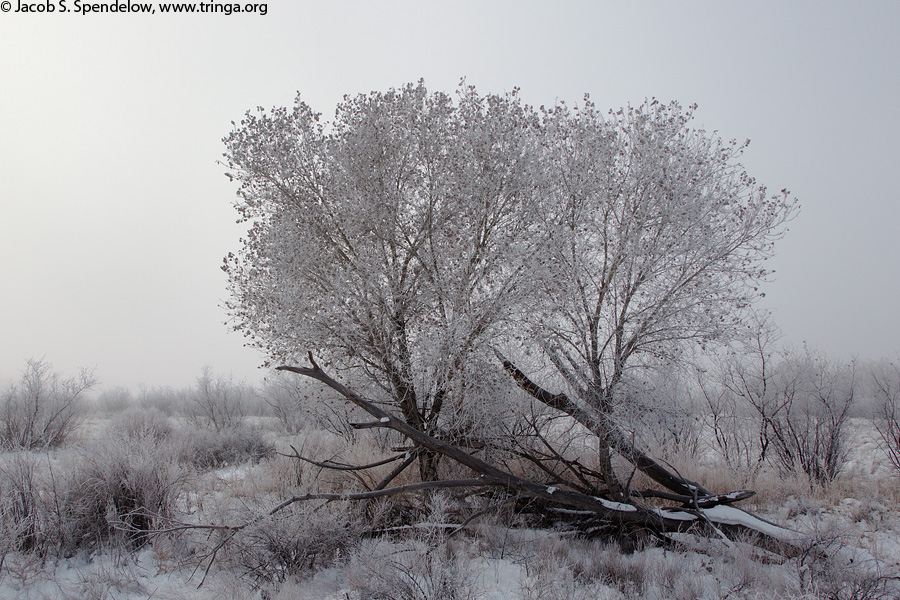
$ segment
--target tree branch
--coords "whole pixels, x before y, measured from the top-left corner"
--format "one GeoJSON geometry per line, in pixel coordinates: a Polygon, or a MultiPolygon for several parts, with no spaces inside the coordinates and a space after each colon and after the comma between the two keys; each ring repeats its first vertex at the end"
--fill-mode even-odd
{"type": "Polygon", "coordinates": [[[370,469],[397,461],[407,456],[405,453],[364,465],[352,465],[337,463],[330,461],[318,461],[302,456],[292,444],[290,447],[295,453],[291,454],[278,453],[279,455],[300,460],[322,468],[333,470],[346,471],[357,471],[370,469]]]}
{"type": "MultiPolygon", "coordinates": [[[[712,494],[698,483],[690,481],[670,471],[640,450],[616,429],[608,425],[606,439],[619,454],[656,482],[678,494],[692,496],[696,493],[708,496],[712,494]]],[[[531,380],[509,360],[496,350],[496,354],[501,361],[505,370],[509,373],[520,387],[541,402],[572,417],[596,435],[601,428],[597,420],[577,405],[563,393],[553,394],[545,390],[531,380]]]]}

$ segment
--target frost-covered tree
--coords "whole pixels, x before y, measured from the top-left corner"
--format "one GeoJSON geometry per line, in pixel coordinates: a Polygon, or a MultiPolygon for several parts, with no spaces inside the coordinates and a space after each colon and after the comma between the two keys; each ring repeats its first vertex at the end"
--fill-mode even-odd
{"type": "MultiPolygon", "coordinates": [[[[239,328],[274,361],[288,361],[311,348],[329,362],[364,372],[414,428],[451,437],[465,434],[475,413],[461,408],[478,387],[485,346],[510,330],[511,307],[519,303],[521,266],[540,240],[535,205],[540,196],[541,151],[537,116],[514,95],[480,97],[472,88],[462,87],[456,101],[444,93],[429,93],[421,82],[398,90],[345,98],[328,124],[299,99],[292,111],[284,108],[249,114],[225,140],[230,176],[242,182],[237,209],[252,225],[241,252],[225,259],[233,299],[229,305],[239,328]]],[[[436,455],[422,453],[419,470],[424,478],[436,477],[436,455]]]]}
{"type": "Polygon", "coordinates": [[[896,470],[900,473],[900,360],[896,359],[892,361],[884,360],[871,366],[869,374],[871,384],[877,404],[876,415],[876,427],[883,443],[882,449],[896,470]]]}
{"type": "Polygon", "coordinates": [[[84,418],[83,400],[85,393],[97,383],[92,371],[83,369],[78,377],[64,379],[49,362],[42,359],[28,359],[18,383],[9,385],[0,396],[0,448],[22,448],[29,449],[57,447],[65,442],[84,418]]]}
{"type": "Polygon", "coordinates": [[[210,428],[221,431],[239,426],[246,415],[252,390],[242,382],[234,382],[231,377],[214,373],[209,365],[203,367],[194,387],[188,393],[185,409],[187,418],[196,426],[210,428]]]}
{"type": "Polygon", "coordinates": [[[721,140],[717,135],[690,128],[693,106],[686,110],[676,103],[666,105],[653,101],[603,115],[587,98],[583,107],[571,109],[562,104],[541,114],[548,163],[554,185],[544,200],[548,216],[542,231],[547,240],[532,272],[540,283],[535,299],[530,340],[555,367],[567,389],[567,408],[600,437],[601,466],[611,490],[621,486],[609,469],[608,448],[623,446],[611,419],[627,392],[622,383],[629,371],[675,360],[686,347],[724,341],[747,333],[747,310],[760,294],[757,287],[767,274],[763,264],[796,208],[785,189],[772,197],[737,162],[746,145],[721,140]]]}
{"type": "MultiPolygon", "coordinates": [[[[235,325],[274,362],[294,362],[309,350],[310,367],[287,365],[278,368],[316,379],[375,420],[358,426],[388,429],[414,445],[417,451],[354,466],[297,456],[325,468],[363,470],[403,461],[372,489],[340,497],[359,500],[440,487],[493,487],[500,493],[534,499],[537,511],[549,504],[576,510],[559,512],[589,528],[613,526],[636,532],[685,531],[702,522],[735,534],[750,530],[794,553],[805,541],[800,536],[727,506],[753,495],[748,491],[714,494],[651,459],[617,419],[642,369],[679,361],[684,350],[727,341],[752,332],[744,323],[766,273],[763,264],[796,208],[786,191],[771,196],[738,163],[744,146],[690,127],[693,109],[653,101],[604,115],[587,99],[581,108],[532,109],[515,94],[482,96],[463,84],[456,97],[430,92],[421,84],[345,98],[327,123],[298,98],[294,107],[249,113],[226,139],[229,176],[240,182],[238,209],[250,228],[240,251],[225,258],[235,325]],[[616,452],[666,489],[635,490],[613,467],[616,452]],[[484,436],[491,411],[506,406],[521,439],[484,436]],[[317,357],[330,369],[367,376],[377,391],[361,394],[320,368],[317,357]],[[507,402],[495,359],[535,401],[531,404],[507,402]],[[441,456],[479,477],[436,481],[441,456]],[[422,482],[386,488],[417,456],[422,482]],[[665,510],[642,501],[648,496],[676,503],[665,510]],[[596,456],[575,435],[594,435],[596,456]],[[563,427],[547,423],[563,417],[563,427]]],[[[333,499],[333,494],[306,494],[286,500],[275,510],[310,499],[333,499]]]]}
{"type": "MultiPolygon", "coordinates": [[[[514,94],[485,97],[462,85],[456,98],[427,91],[421,83],[397,90],[345,98],[329,123],[298,99],[294,108],[249,113],[226,139],[229,175],[241,182],[237,207],[251,228],[240,253],[226,257],[236,326],[274,361],[288,362],[310,349],[339,367],[366,373],[411,427],[458,442],[475,429],[496,390],[486,390],[491,347],[514,357],[503,365],[539,400],[574,417],[599,437],[600,466],[606,486],[621,500],[624,491],[610,464],[611,449],[642,465],[652,464],[617,431],[614,418],[629,370],[675,359],[687,345],[725,340],[742,331],[744,312],[758,295],[757,284],[767,276],[762,264],[795,208],[785,192],[772,197],[736,162],[744,146],[689,127],[693,110],[654,102],[604,115],[587,100],[582,108],[531,109],[514,94]],[[516,365],[531,367],[535,356],[555,367],[566,393],[553,395],[531,381],[516,365]]],[[[425,452],[419,457],[422,477],[436,477],[436,455],[425,452]]]]}

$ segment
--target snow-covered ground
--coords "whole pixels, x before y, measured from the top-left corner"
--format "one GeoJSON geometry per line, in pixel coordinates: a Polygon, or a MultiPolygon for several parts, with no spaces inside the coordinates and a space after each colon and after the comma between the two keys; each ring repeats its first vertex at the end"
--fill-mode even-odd
{"type": "MultiPolygon", "coordinates": [[[[830,557],[814,553],[787,560],[741,542],[728,545],[684,535],[684,548],[676,552],[653,546],[628,554],[603,542],[576,539],[563,532],[508,527],[500,518],[486,516],[457,536],[448,539],[444,529],[424,527],[410,538],[381,538],[335,544],[329,555],[293,572],[270,571],[277,575],[271,583],[254,576],[262,567],[251,543],[236,550],[224,548],[206,575],[207,560],[201,560],[216,544],[198,531],[179,537],[161,536],[135,551],[113,542],[66,558],[45,558],[7,546],[0,567],[0,598],[45,599],[268,599],[465,598],[491,600],[514,598],[809,598],[894,597],[881,586],[900,571],[900,477],[884,457],[870,420],[853,419],[848,459],[840,478],[827,489],[811,489],[805,482],[761,477],[759,494],[745,506],[761,516],[818,538],[830,557]]],[[[240,524],[247,514],[267,510],[296,490],[308,490],[314,469],[298,467],[286,457],[272,455],[260,462],[248,461],[192,472],[179,494],[177,518],[185,522],[240,524]]],[[[291,537],[326,536],[337,516],[315,511],[295,514],[294,520],[271,521],[272,530],[247,528],[254,542],[302,553],[304,545],[290,546],[291,537]],[[309,533],[313,518],[323,520],[322,534],[309,533]]],[[[264,434],[282,450],[305,444],[326,455],[332,438],[318,431],[291,437],[271,431],[264,434]]],[[[106,435],[103,420],[93,420],[84,430],[86,438],[106,435]]],[[[64,456],[54,456],[47,465],[67,464],[64,456]]],[[[5,455],[4,473],[10,474],[11,455],[5,455]]]]}

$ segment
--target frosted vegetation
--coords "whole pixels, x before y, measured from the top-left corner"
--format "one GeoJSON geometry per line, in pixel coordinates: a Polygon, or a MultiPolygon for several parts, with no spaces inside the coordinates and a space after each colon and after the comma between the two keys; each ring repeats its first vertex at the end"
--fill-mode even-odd
{"type": "MultiPolygon", "coordinates": [[[[323,386],[278,373],[255,389],[205,370],[191,389],[110,390],[97,395],[66,385],[47,362],[29,361],[19,382],[3,390],[4,426],[19,422],[36,374],[43,378],[41,403],[70,406],[75,419],[65,440],[24,447],[19,436],[4,435],[0,479],[0,596],[14,598],[257,598],[260,589],[273,598],[889,598],[900,555],[898,509],[900,482],[897,406],[900,401],[900,369],[895,362],[840,365],[810,353],[769,350],[765,404],[750,394],[761,391],[761,356],[745,355],[693,372],[694,379],[673,374],[646,391],[653,400],[627,417],[629,431],[686,475],[721,489],[752,487],[759,493],[741,506],[808,536],[829,553],[814,549],[786,559],[740,539],[724,546],[704,537],[681,536],[677,550],[648,541],[628,548],[601,532],[586,536],[568,524],[565,513],[540,518],[526,505],[499,493],[441,491],[428,495],[409,494],[371,501],[322,500],[299,503],[267,517],[282,500],[299,494],[350,493],[373,488],[396,465],[396,461],[365,471],[339,471],[296,459],[297,453],[334,465],[362,464],[396,456],[398,439],[379,429],[354,429],[347,425],[345,404],[323,386]],[[786,461],[769,439],[781,436],[803,449],[805,460],[786,461]],[[179,528],[185,525],[247,525],[240,531],[179,528]],[[858,564],[842,562],[838,550],[859,553],[858,564]],[[793,389],[790,405],[783,391],[793,389]]],[[[592,446],[588,433],[554,421],[547,430],[547,440],[565,439],[567,455],[579,456],[592,446]]],[[[512,468],[539,481],[547,473],[523,459],[512,468]]],[[[397,485],[416,483],[418,474],[407,471],[397,485]]]]}
{"type": "Polygon", "coordinates": [[[897,499],[900,494],[900,370],[895,363],[844,363],[778,339],[777,327],[753,307],[769,275],[764,264],[799,209],[786,190],[772,195],[740,166],[743,145],[691,127],[693,108],[653,101],[603,114],[587,98],[580,106],[529,107],[514,93],[484,97],[463,83],[455,96],[429,92],[421,84],[344,99],[328,123],[305,104],[248,113],[225,139],[228,176],[239,184],[237,208],[249,229],[240,249],[225,258],[233,323],[276,369],[257,389],[205,369],[190,390],[113,390],[91,397],[92,374],[65,379],[43,361],[31,361],[0,398],[0,595],[25,597],[470,598],[890,598],[898,595],[897,499]]]}

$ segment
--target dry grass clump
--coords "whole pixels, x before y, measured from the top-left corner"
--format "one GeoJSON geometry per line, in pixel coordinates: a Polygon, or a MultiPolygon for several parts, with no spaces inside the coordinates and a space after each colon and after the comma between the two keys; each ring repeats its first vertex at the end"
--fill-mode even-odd
{"type": "Polygon", "coordinates": [[[274,453],[274,447],[266,438],[265,432],[259,428],[239,424],[218,430],[212,429],[193,429],[181,433],[179,455],[181,460],[203,470],[222,467],[248,461],[257,462],[274,453]]]}
{"type": "Polygon", "coordinates": [[[172,437],[175,429],[168,415],[156,407],[129,407],[113,416],[108,426],[108,431],[114,435],[126,438],[139,438],[143,437],[161,441],[172,437]]]}
{"type": "Polygon", "coordinates": [[[365,540],[352,558],[348,567],[350,582],[361,598],[372,600],[473,600],[481,596],[468,563],[469,559],[462,544],[448,539],[444,536],[430,536],[425,534],[401,541],[395,541],[385,538],[365,540]]]}
{"type": "MultiPolygon", "coordinates": [[[[220,553],[217,568],[232,571],[258,585],[279,584],[289,580],[306,577],[319,569],[330,566],[346,557],[360,542],[362,534],[366,527],[366,521],[357,509],[344,502],[297,503],[273,515],[259,516],[257,511],[233,511],[225,518],[232,522],[251,522],[239,535],[229,540],[220,553]]],[[[228,537],[230,533],[222,532],[222,536],[228,537]]]]}
{"type": "MultiPolygon", "coordinates": [[[[463,538],[452,537],[449,532],[453,530],[448,524],[455,522],[456,501],[448,494],[434,493],[420,506],[407,516],[407,523],[411,514],[416,514],[420,527],[384,527],[382,535],[364,540],[349,561],[348,569],[351,586],[365,599],[408,600],[473,600],[482,596],[472,566],[473,557],[471,543],[463,538]]],[[[382,504],[374,520],[389,524],[396,516],[389,506],[382,504]]]]}
{"type": "Polygon", "coordinates": [[[0,472],[0,531],[4,551],[34,552],[42,556],[70,556],[79,551],[95,550],[112,539],[125,542],[131,547],[142,545],[158,522],[172,515],[186,475],[167,446],[148,436],[110,436],[74,449],[61,456],[21,452],[4,457],[0,472]]]}

